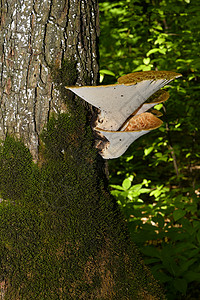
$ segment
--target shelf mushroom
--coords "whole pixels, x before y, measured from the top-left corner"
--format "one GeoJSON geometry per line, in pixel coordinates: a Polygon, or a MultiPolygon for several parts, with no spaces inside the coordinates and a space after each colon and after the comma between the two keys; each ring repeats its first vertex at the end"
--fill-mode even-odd
{"type": "Polygon", "coordinates": [[[106,159],[116,158],[122,155],[133,142],[141,136],[156,128],[160,127],[163,122],[158,118],[151,113],[147,112],[131,117],[124,126],[124,131],[108,131],[102,130],[98,128],[94,128],[102,135],[110,142],[106,144],[100,152],[103,158],[106,159]]]}
{"type": "Polygon", "coordinates": [[[157,91],[174,79],[183,75],[169,71],[146,71],[127,74],[119,78],[117,84],[110,85],[90,86],[85,86],[81,87],[75,86],[66,88],[72,91],[80,97],[100,110],[96,123],[95,129],[108,140],[104,149],[102,149],[100,153],[105,159],[116,158],[123,154],[132,142],[133,142],[138,138],[151,130],[159,127],[163,122],[153,115],[145,112],[157,104],[165,101],[170,97],[167,91],[157,91]],[[141,126],[141,122],[144,122],[145,126],[141,126]],[[134,127],[130,127],[135,123],[134,127]]]}

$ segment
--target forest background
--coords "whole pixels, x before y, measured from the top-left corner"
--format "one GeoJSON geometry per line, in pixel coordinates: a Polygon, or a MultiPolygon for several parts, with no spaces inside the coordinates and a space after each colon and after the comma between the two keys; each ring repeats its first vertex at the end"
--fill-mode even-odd
{"type": "Polygon", "coordinates": [[[179,72],[184,76],[168,85],[167,89],[170,93],[170,99],[164,104],[159,104],[156,108],[162,112],[163,126],[136,141],[121,158],[109,161],[110,181],[111,192],[116,198],[126,218],[132,239],[139,247],[147,264],[156,278],[164,285],[168,299],[199,299],[200,265],[200,223],[199,219],[200,193],[200,184],[199,180],[200,170],[199,160],[200,156],[200,128],[199,124],[200,116],[199,96],[200,90],[200,57],[199,53],[200,37],[200,1],[180,0],[149,0],[139,1],[131,0],[113,1],[100,1],[100,23],[101,27],[100,44],[100,80],[102,84],[114,83],[118,77],[131,72],[154,70],[167,70],[179,72]]]}
{"type": "MultiPolygon", "coordinates": [[[[199,299],[200,263],[200,233],[199,210],[200,189],[199,176],[199,122],[200,116],[199,101],[200,61],[199,57],[200,31],[199,17],[200,13],[200,0],[194,1],[184,0],[100,1],[100,78],[101,84],[115,83],[119,76],[135,71],[156,70],[168,70],[182,73],[182,77],[167,86],[171,96],[167,103],[156,107],[163,113],[163,126],[136,141],[121,158],[109,161],[110,181],[110,189],[124,214],[133,241],[137,244],[153,274],[164,287],[168,299],[199,299]]],[[[104,190],[102,179],[96,178],[96,153],[92,143],[92,132],[88,123],[85,129],[86,118],[82,103],[77,99],[76,108],[72,115],[63,114],[57,119],[53,116],[41,135],[40,154],[40,169],[32,160],[32,156],[24,144],[7,136],[5,143],[0,144],[0,241],[0,274],[1,298],[8,289],[7,299],[54,299],[89,298],[96,294],[112,295],[114,290],[125,298],[124,291],[130,295],[141,294],[138,284],[142,283],[142,292],[146,288],[160,292],[152,282],[151,276],[142,275],[145,281],[140,282],[136,276],[132,277],[132,266],[139,266],[139,271],[143,271],[141,263],[121,224],[121,218],[104,190]],[[111,271],[115,278],[113,291],[111,277],[101,275],[111,271]],[[134,253],[133,260],[129,253],[134,253]]],[[[61,70],[52,73],[61,89],[61,99],[71,102],[64,87],[77,77],[74,62],[65,61],[61,70]]],[[[57,23],[48,22],[50,16],[58,16],[52,8],[59,3],[51,0],[43,25],[45,33],[47,21],[51,30],[57,23]]],[[[39,53],[42,62],[37,74],[46,66],[44,53],[39,53]]],[[[54,50],[58,39],[51,40],[54,50]]],[[[36,15],[41,13],[44,17],[43,10],[37,10],[36,15]]],[[[87,36],[82,29],[82,34],[87,42],[87,36]]],[[[9,61],[15,61],[12,53],[9,61]]],[[[84,23],[77,22],[75,28],[84,23]]],[[[12,19],[8,16],[11,28],[12,19]]],[[[11,81],[6,78],[5,85],[11,81]]],[[[97,2],[90,0],[91,5],[97,2]]],[[[90,1],[82,1],[85,5],[90,1]]],[[[18,32],[14,32],[16,40],[18,32]]],[[[20,17],[23,22],[23,13],[20,17]]],[[[89,69],[83,69],[89,73],[89,69]]]]}

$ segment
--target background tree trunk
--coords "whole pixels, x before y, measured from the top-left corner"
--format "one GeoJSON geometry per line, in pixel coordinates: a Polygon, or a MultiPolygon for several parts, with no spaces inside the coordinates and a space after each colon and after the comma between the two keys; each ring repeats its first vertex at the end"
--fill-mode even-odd
{"type": "Polygon", "coordinates": [[[69,0],[44,1],[40,0],[8,1],[2,0],[1,5],[1,124],[0,133],[5,142],[1,148],[0,167],[0,191],[4,201],[0,208],[1,267],[2,277],[7,281],[7,299],[165,299],[159,286],[143,263],[137,250],[130,240],[125,223],[114,200],[107,191],[105,175],[100,167],[105,164],[94,148],[94,138],[90,127],[91,109],[80,99],[75,97],[65,89],[65,85],[80,84],[96,84],[98,76],[98,59],[97,42],[99,31],[97,1],[69,0]],[[34,160],[38,161],[38,150],[41,139],[40,161],[38,165],[33,164],[31,156],[22,143],[13,139],[7,135],[12,135],[23,140],[30,150],[34,160]]]}

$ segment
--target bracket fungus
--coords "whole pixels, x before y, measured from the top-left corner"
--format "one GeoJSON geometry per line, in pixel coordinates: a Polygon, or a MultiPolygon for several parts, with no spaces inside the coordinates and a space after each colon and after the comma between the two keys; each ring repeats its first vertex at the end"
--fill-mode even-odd
{"type": "Polygon", "coordinates": [[[100,154],[106,159],[116,158],[120,156],[124,153],[131,143],[141,136],[147,133],[151,130],[159,127],[162,123],[162,121],[152,114],[145,112],[157,104],[166,101],[169,97],[169,93],[160,89],[174,79],[183,75],[169,71],[145,71],[143,72],[137,72],[128,74],[118,78],[118,83],[112,85],[84,86],[80,87],[78,86],[66,87],[80,97],[100,110],[94,129],[103,137],[104,137],[108,140],[103,147],[101,145],[100,154]]]}

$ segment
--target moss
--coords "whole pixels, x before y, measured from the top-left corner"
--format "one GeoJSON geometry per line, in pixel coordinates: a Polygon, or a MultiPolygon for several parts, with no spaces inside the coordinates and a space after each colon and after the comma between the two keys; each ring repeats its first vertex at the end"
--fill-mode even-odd
{"type": "Polygon", "coordinates": [[[19,199],[23,197],[30,184],[30,178],[33,164],[32,157],[28,149],[24,145],[21,141],[16,141],[13,137],[7,136],[3,145],[0,152],[0,186],[1,194],[3,198],[9,198],[13,200],[19,199]]]}
{"type": "Polygon", "coordinates": [[[51,67],[51,72],[53,80],[57,88],[60,91],[61,95],[63,101],[68,104],[68,108],[70,108],[74,107],[74,98],[72,93],[66,90],[65,86],[73,86],[77,82],[78,74],[76,67],[77,62],[76,61],[73,57],[71,57],[62,61],[61,66],[61,68],[57,68],[57,66],[53,65],[51,67]]]}
{"type": "Polygon", "coordinates": [[[78,72],[76,67],[77,63],[76,61],[72,56],[71,58],[63,60],[61,64],[61,68],[59,69],[58,70],[58,75],[56,79],[57,81],[65,86],[66,85],[70,86],[75,84],[77,81],[78,76],[78,72]]]}

